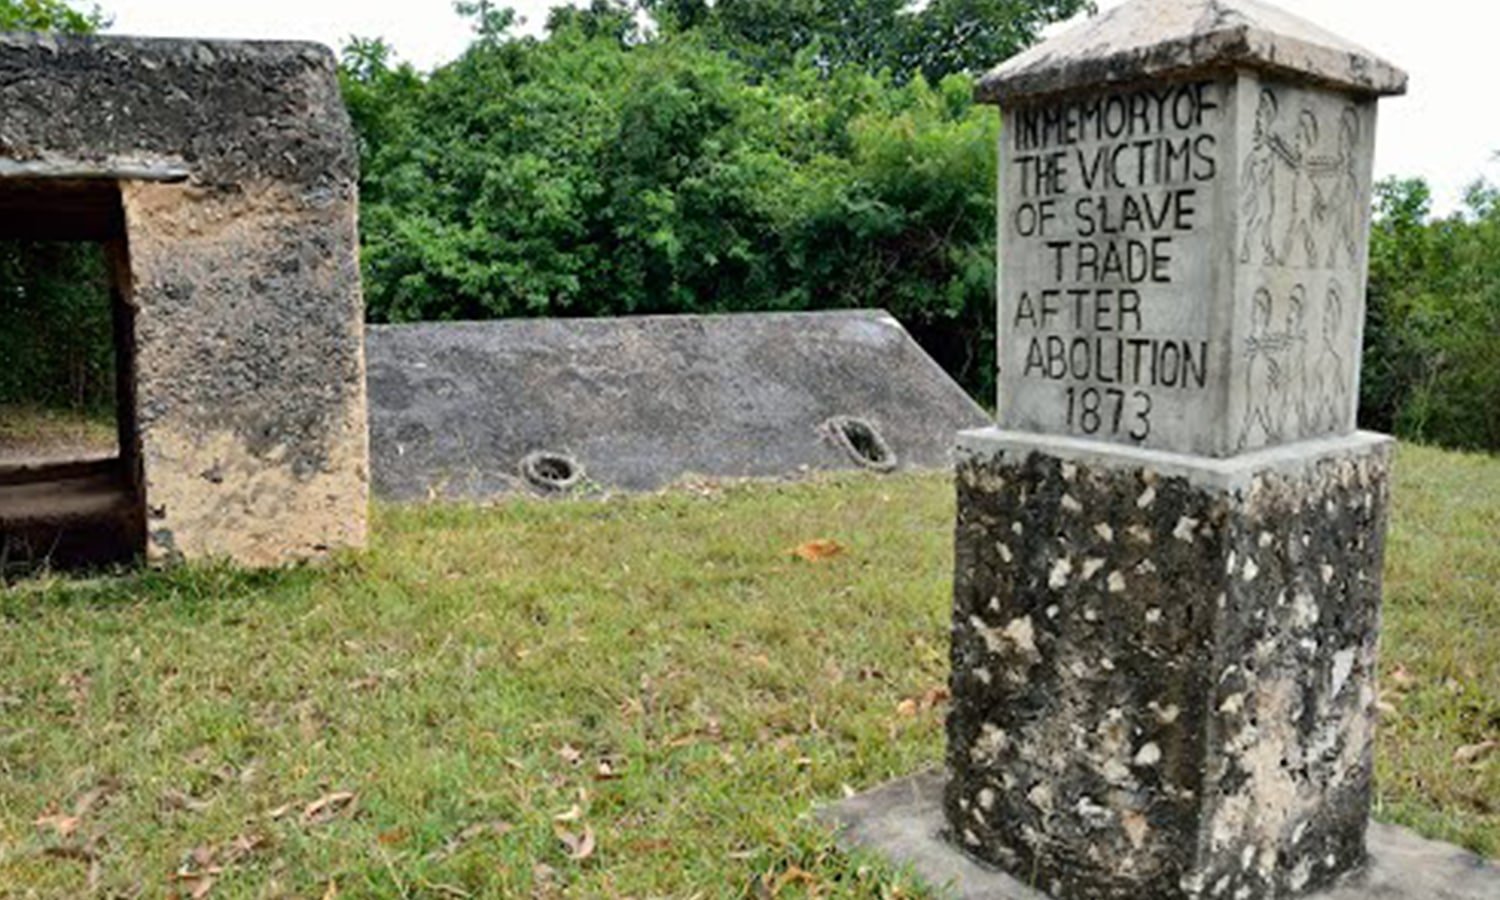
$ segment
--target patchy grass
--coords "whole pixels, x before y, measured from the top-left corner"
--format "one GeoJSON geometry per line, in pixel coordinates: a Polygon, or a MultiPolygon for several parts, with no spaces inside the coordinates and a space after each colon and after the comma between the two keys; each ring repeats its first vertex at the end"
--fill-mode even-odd
{"type": "Polygon", "coordinates": [[[1378,816],[1469,847],[1491,857],[1500,856],[1500,458],[1462,454],[1410,446],[1398,455],[1393,523],[1387,549],[1381,695],[1387,704],[1380,734],[1378,816]]]}
{"type": "Polygon", "coordinates": [[[89,455],[115,452],[118,444],[113,411],[83,411],[0,404],[0,462],[22,458],[48,458],[60,455],[89,455]]]}
{"type": "MultiPolygon", "coordinates": [[[[872,859],[844,857],[806,816],[810,807],[939,761],[953,514],[948,478],[933,475],[756,485],[596,502],[379,509],[373,549],[327,570],[254,575],[204,568],[89,582],[42,579],[0,596],[0,895],[78,896],[93,882],[102,893],[234,896],[408,896],[606,896],[924,896],[913,881],[872,859]]],[[[1381,747],[1382,814],[1494,855],[1500,848],[1499,753],[1459,767],[1453,751],[1500,735],[1499,521],[1500,461],[1409,448],[1402,455],[1389,573],[1386,671],[1402,673],[1381,747]]]]}

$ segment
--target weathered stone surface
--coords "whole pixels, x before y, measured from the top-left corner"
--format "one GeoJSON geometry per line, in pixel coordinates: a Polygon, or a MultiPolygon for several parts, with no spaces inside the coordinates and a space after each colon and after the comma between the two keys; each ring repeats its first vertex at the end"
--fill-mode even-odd
{"type": "Polygon", "coordinates": [[[277,564],[364,542],[368,483],[362,309],[357,260],[357,158],[330,51],[314,45],[0,34],[0,184],[47,192],[67,181],[116,183],[124,214],[128,272],[118,279],[132,313],[133,417],[138,444],[123,454],[137,465],[150,559],[225,557],[250,565],[277,564]]]}
{"type": "Polygon", "coordinates": [[[1407,74],[1368,51],[1282,9],[1254,0],[1135,0],[1107,11],[1044,43],[1019,54],[984,75],[975,92],[980,101],[1006,103],[1021,98],[1127,82],[1164,81],[1209,69],[1239,68],[1321,84],[1357,95],[1388,95],[1405,93],[1407,74]]]}
{"type": "Polygon", "coordinates": [[[523,461],[548,452],[573,458],[577,488],[653,489],[689,474],[710,477],[788,476],[811,469],[853,468],[860,465],[836,431],[841,418],[852,417],[874,425],[893,458],[873,469],[942,468],[951,464],[954,432],[990,423],[988,417],[919,347],[895,320],[883,312],[848,312],[511,321],[371,327],[368,346],[374,483],[378,495],[399,500],[484,498],[515,491],[542,491],[523,477],[523,461]]]}
{"type": "Polygon", "coordinates": [[[1376,104],[1241,70],[1180,82],[1077,93],[1045,104],[1007,107],[1001,149],[1000,427],[1220,457],[1274,445],[1353,431],[1357,407],[1376,104]]]}
{"type": "MultiPolygon", "coordinates": [[[[841,844],[848,848],[876,852],[900,866],[907,866],[943,896],[955,900],[1050,900],[1044,893],[1021,881],[964,856],[946,837],[943,804],[945,773],[936,769],[895,781],[817,811],[818,819],[839,829],[841,844]]],[[[1500,868],[1467,851],[1418,837],[1407,830],[1377,823],[1370,823],[1368,864],[1335,885],[1310,895],[1308,900],[1492,900],[1500,896],[1500,868]]]]}
{"type": "Polygon", "coordinates": [[[963,850],[1006,871],[1034,873],[1036,883],[1064,898],[1275,898],[1320,888],[1362,863],[1371,784],[1375,661],[1388,490],[1389,440],[1365,433],[1217,461],[988,430],[960,438],[947,814],[963,850]]]}

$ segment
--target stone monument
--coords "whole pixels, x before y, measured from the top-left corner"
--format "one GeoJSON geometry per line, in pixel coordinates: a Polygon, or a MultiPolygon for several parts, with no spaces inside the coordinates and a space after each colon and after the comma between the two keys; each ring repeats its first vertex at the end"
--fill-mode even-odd
{"type": "Polygon", "coordinates": [[[1059,898],[1276,898],[1320,889],[1363,864],[1371,793],[1376,661],[1391,441],[1355,430],[1377,97],[1405,92],[1406,75],[1365,51],[1276,9],[1248,0],[1135,0],[992,71],[979,82],[978,98],[1001,106],[999,427],[961,436],[946,814],[954,837],[970,855],[1030,879],[1059,898]]]}
{"type": "Polygon", "coordinates": [[[46,549],[73,543],[81,556],[167,560],[216,557],[247,565],[274,565],[365,542],[368,472],[361,293],[357,257],[357,154],[349,119],[341,102],[333,54],[318,45],[0,34],[0,237],[23,240],[84,240],[104,243],[112,264],[121,430],[119,459],[0,473],[0,549],[19,542],[46,549]]]}
{"type": "MultiPolygon", "coordinates": [[[[1369,53],[1278,9],[1250,0],[1133,0],[998,67],[979,82],[978,99],[1000,105],[999,427],[960,435],[947,772],[941,800],[946,838],[969,858],[1013,876],[963,894],[1067,900],[1271,900],[1331,889],[1325,896],[1481,897],[1500,889],[1492,869],[1470,894],[1394,881],[1388,858],[1405,851],[1379,831],[1378,864],[1347,884],[1366,864],[1382,575],[1392,441],[1355,430],[1377,98],[1404,92],[1406,75],[1369,53]]],[[[871,838],[870,808],[920,810],[934,781],[918,778],[834,817],[871,838]]],[[[926,874],[961,876],[966,862],[947,861],[926,874]]],[[[1453,864],[1459,882],[1480,867],[1453,864]]]]}
{"type": "Polygon", "coordinates": [[[1134,0],[997,68],[981,81],[977,97],[1002,107],[999,427],[960,434],[947,773],[907,778],[833,808],[849,842],[882,848],[963,896],[1025,900],[1271,900],[1315,893],[1323,900],[1500,898],[1500,873],[1474,856],[1381,825],[1370,829],[1377,648],[1392,440],[1355,431],[1377,99],[1406,90],[1406,75],[1360,48],[1257,0],[1134,0]]]}

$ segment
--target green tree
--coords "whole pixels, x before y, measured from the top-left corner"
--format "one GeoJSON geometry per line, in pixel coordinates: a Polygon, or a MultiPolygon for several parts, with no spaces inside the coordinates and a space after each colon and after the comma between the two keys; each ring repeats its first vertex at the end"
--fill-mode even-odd
{"type": "Polygon", "coordinates": [[[907,0],[721,0],[711,5],[699,0],[647,0],[649,9],[669,29],[703,31],[715,46],[725,48],[761,71],[781,70],[802,57],[825,71],[851,65],[872,72],[888,71],[898,83],[920,74],[934,83],[954,73],[978,74],[1036,41],[1043,27],[1095,8],[1092,0],[936,0],[920,5],[907,0]]]}
{"type": "Polygon", "coordinates": [[[63,0],[0,0],[0,31],[52,31],[83,34],[96,32],[109,24],[109,20],[96,5],[84,11],[79,11],[63,0]]]}
{"type": "Polygon", "coordinates": [[[642,34],[624,8],[603,0],[586,9],[554,14],[548,39],[482,40],[425,79],[392,64],[383,44],[351,44],[344,56],[345,93],[361,134],[363,251],[370,317],[380,321],[543,315],[606,315],[883,306],[900,316],[944,363],[978,392],[987,392],[993,363],[993,187],[997,117],[972,105],[970,79],[956,75],[935,86],[919,75],[904,85],[852,66],[827,70],[804,58],[771,74],[718,47],[701,31],[642,34]]]}
{"type": "Polygon", "coordinates": [[[1500,189],[1481,180],[1469,188],[1462,211],[1444,218],[1430,220],[1431,192],[1421,179],[1390,180],[1377,185],[1377,208],[1372,237],[1369,302],[1362,388],[1362,423],[1410,439],[1462,448],[1500,450],[1500,264],[1500,189]]]}

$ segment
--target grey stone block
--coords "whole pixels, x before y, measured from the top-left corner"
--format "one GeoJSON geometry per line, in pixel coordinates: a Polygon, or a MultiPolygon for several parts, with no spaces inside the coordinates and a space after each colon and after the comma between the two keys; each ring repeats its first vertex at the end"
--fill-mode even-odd
{"type": "Polygon", "coordinates": [[[858,468],[860,446],[883,441],[886,459],[865,465],[874,470],[945,468],[952,463],[955,431],[988,424],[991,419],[930,359],[893,318],[882,312],[845,312],[532,320],[372,327],[368,342],[374,486],[379,495],[394,500],[477,499],[547,488],[530,485],[524,474],[553,455],[571,457],[579,485],[638,491],[656,488],[688,475],[727,478],[796,475],[809,470],[858,468]],[[860,436],[859,421],[871,425],[877,434],[860,436]]]}
{"type": "MultiPolygon", "coordinates": [[[[943,806],[944,774],[935,769],[890,783],[817,811],[817,819],[838,829],[840,842],[844,847],[872,852],[899,866],[906,866],[949,900],[1053,900],[1039,890],[963,854],[947,837],[943,806]]],[[[1308,898],[1312,900],[1497,900],[1500,896],[1500,870],[1492,863],[1459,848],[1421,838],[1406,829],[1372,822],[1368,830],[1368,862],[1363,868],[1308,898]]]]}
{"type": "Polygon", "coordinates": [[[1140,0],[1122,4],[1044,43],[1011,58],[982,77],[975,92],[982,102],[1008,103],[1016,99],[1125,82],[1163,80],[1209,66],[1230,66],[1276,74],[1287,74],[1357,94],[1386,95],[1405,93],[1407,74],[1371,52],[1280,8],[1253,0],[1140,0]]]}
{"type": "Polygon", "coordinates": [[[117,301],[117,355],[121,356],[122,495],[128,497],[146,537],[140,550],[151,560],[223,558],[247,565],[275,565],[365,543],[368,482],[362,303],[357,256],[357,148],[340,95],[334,54],[314,44],[0,33],[0,232],[11,238],[83,239],[107,243],[117,301]]]}

